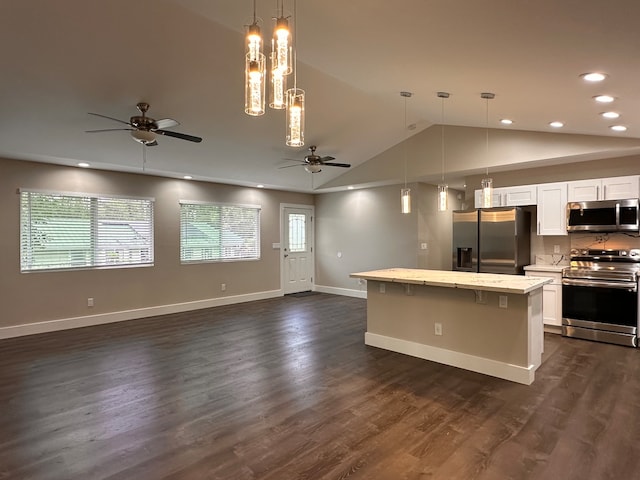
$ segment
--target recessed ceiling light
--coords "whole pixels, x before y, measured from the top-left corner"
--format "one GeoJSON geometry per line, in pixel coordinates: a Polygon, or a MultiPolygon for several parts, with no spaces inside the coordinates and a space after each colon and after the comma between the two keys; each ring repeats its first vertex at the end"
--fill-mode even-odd
{"type": "Polygon", "coordinates": [[[614,97],[607,95],[599,95],[594,97],[593,97],[596,102],[603,103],[610,103],[614,101],[615,100],[614,97]]]}
{"type": "Polygon", "coordinates": [[[348,186],[347,188],[348,190],[352,190],[355,188],[352,186],[348,186]]]}
{"type": "Polygon", "coordinates": [[[581,75],[581,79],[582,77],[585,81],[592,82],[598,82],[602,81],[606,78],[606,74],[601,73],[597,72],[591,72],[589,73],[585,73],[581,75]]]}
{"type": "Polygon", "coordinates": [[[190,175],[185,175],[184,174],[183,179],[188,180],[190,180],[194,178],[190,175]]]}
{"type": "Polygon", "coordinates": [[[507,125],[509,125],[513,124],[513,120],[505,118],[500,120],[500,123],[507,125]]]}
{"type": "Polygon", "coordinates": [[[255,186],[258,188],[264,188],[264,185],[263,184],[259,184],[255,186]]]}
{"type": "Polygon", "coordinates": [[[90,167],[90,164],[86,162],[79,162],[77,165],[82,168],[86,168],[90,167]]]}
{"type": "Polygon", "coordinates": [[[603,112],[602,111],[601,116],[608,119],[615,119],[620,117],[620,114],[616,112],[612,111],[607,111],[609,112],[603,112]]]}
{"type": "Polygon", "coordinates": [[[622,132],[627,130],[627,127],[622,125],[612,125],[614,126],[610,126],[610,129],[617,132],[622,132]]]}
{"type": "Polygon", "coordinates": [[[564,126],[564,123],[559,121],[552,121],[554,122],[550,122],[549,125],[550,126],[554,128],[560,128],[564,126]]]}

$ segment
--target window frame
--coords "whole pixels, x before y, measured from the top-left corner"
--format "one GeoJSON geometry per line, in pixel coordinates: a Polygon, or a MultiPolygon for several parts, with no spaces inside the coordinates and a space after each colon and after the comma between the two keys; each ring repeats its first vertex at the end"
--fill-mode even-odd
{"type": "MultiPolygon", "coordinates": [[[[137,196],[65,191],[29,188],[20,188],[17,193],[19,194],[19,241],[20,273],[31,273],[125,268],[152,267],[155,261],[155,198],[137,196]],[[27,212],[23,212],[23,198],[25,194],[29,195],[34,194],[55,197],[79,198],[87,200],[89,204],[89,217],[88,240],[90,247],[85,253],[90,258],[90,262],[79,266],[67,265],[48,266],[40,268],[32,266],[37,262],[24,260],[31,255],[25,248],[29,249],[33,240],[33,225],[31,219],[33,212],[30,206],[27,212]],[[112,237],[106,235],[101,238],[98,227],[100,220],[105,221],[105,217],[99,217],[100,200],[106,201],[121,200],[131,200],[137,202],[149,202],[142,207],[148,210],[148,218],[143,221],[144,227],[144,232],[149,235],[145,239],[148,256],[146,261],[111,263],[101,260],[101,255],[108,255],[99,251],[104,248],[104,243],[112,237]],[[25,217],[29,217],[28,226],[24,223],[25,217]],[[26,239],[25,232],[30,232],[26,239]]],[[[124,247],[125,255],[129,255],[128,251],[140,250],[139,246],[133,247],[124,247]]],[[[122,218],[115,221],[125,223],[134,221],[130,219],[122,218]]]]}
{"type": "MultiPolygon", "coordinates": [[[[179,256],[181,265],[190,265],[208,263],[223,263],[238,262],[257,261],[261,259],[261,220],[262,206],[258,204],[249,204],[222,202],[218,202],[195,200],[179,200],[179,256]],[[183,215],[183,206],[188,206],[195,207],[199,206],[208,207],[217,207],[222,208],[227,207],[254,210],[256,215],[255,236],[255,256],[244,257],[216,258],[211,257],[207,258],[185,259],[183,243],[184,239],[183,232],[184,232],[183,215]]],[[[209,249],[213,253],[216,245],[212,244],[201,249],[209,249]]]]}

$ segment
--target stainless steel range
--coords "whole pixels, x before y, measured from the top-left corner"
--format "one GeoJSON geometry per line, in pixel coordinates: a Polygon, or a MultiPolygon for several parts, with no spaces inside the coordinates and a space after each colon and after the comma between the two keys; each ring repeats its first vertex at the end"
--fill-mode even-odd
{"type": "Polygon", "coordinates": [[[562,334],[566,336],[636,347],[638,346],[639,323],[638,318],[639,306],[638,281],[640,274],[640,248],[630,250],[572,250],[570,266],[563,269],[562,290],[562,303],[563,319],[562,334]]]}

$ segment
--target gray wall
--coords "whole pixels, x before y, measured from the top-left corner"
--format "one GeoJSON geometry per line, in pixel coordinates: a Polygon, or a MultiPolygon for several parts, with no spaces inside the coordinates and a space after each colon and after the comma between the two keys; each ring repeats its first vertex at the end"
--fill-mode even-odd
{"type": "MultiPolygon", "coordinates": [[[[365,287],[359,284],[358,279],[349,278],[350,273],[375,269],[395,267],[443,269],[450,269],[451,247],[451,208],[446,212],[436,212],[437,187],[425,184],[411,184],[412,202],[412,213],[404,215],[400,211],[400,185],[388,186],[316,195],[316,286],[365,291],[365,287]],[[420,249],[422,242],[427,244],[427,250],[420,249]]],[[[452,208],[459,208],[458,192],[451,191],[449,197],[452,208]]]]}
{"type": "Polygon", "coordinates": [[[0,160],[0,223],[3,227],[0,237],[1,262],[0,267],[0,327],[139,309],[280,290],[280,251],[272,248],[272,244],[280,242],[280,203],[313,205],[312,195],[156,177],[146,175],[119,173],[10,160],[0,160]],[[151,267],[20,273],[19,250],[19,201],[18,188],[32,188],[74,192],[154,197],[155,245],[155,265],[151,267]],[[190,200],[261,205],[261,260],[251,261],[181,265],[179,258],[179,200],[190,200]],[[88,297],[94,298],[95,307],[87,307],[88,297]],[[221,292],[220,283],[226,283],[226,292],[221,292]]]}

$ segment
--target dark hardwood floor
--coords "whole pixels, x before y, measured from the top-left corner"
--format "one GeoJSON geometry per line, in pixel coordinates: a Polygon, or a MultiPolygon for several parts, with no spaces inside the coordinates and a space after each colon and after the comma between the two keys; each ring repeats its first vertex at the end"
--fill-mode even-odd
{"type": "Polygon", "coordinates": [[[545,360],[530,387],[370,347],[364,346],[366,300],[322,294],[281,298],[101,326],[0,341],[0,479],[133,479],[137,480],[202,479],[362,479],[373,480],[426,479],[640,479],[640,353],[635,349],[545,335],[545,360]]]}

